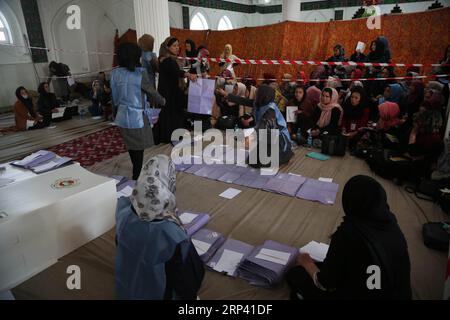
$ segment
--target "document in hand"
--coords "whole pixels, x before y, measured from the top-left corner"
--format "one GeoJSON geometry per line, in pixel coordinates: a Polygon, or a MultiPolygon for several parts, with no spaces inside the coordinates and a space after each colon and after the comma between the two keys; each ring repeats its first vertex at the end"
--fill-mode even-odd
{"type": "Polygon", "coordinates": [[[221,234],[217,232],[206,229],[201,229],[195,233],[191,238],[192,242],[194,245],[199,255],[203,262],[207,263],[215,253],[225,241],[225,237],[221,234]]]}
{"type": "Polygon", "coordinates": [[[329,245],[323,243],[315,242],[317,241],[312,241],[305,246],[299,249],[300,253],[306,253],[310,255],[312,259],[316,261],[317,262],[322,262],[325,260],[329,247],[329,245]]]}
{"type": "Polygon", "coordinates": [[[207,264],[208,267],[218,272],[224,273],[230,276],[235,277],[237,276],[237,269],[239,265],[252,251],[254,247],[250,245],[240,241],[232,239],[227,239],[223,244],[217,251],[207,264]]]}
{"type": "Polygon", "coordinates": [[[238,269],[238,276],[250,282],[250,284],[261,287],[270,288],[279,284],[288,268],[292,265],[298,255],[298,249],[269,240],[263,244],[263,245],[256,247],[240,265],[238,269]]]}
{"type": "Polygon", "coordinates": [[[52,113],[52,119],[62,118],[64,115],[64,114],[66,107],[61,107],[56,109],[59,111],[56,113],[52,113]]]}
{"type": "Polygon", "coordinates": [[[212,114],[212,108],[214,103],[215,97],[214,93],[215,87],[215,81],[210,79],[205,79],[199,78],[194,82],[190,82],[189,86],[188,99],[188,111],[192,113],[210,115],[212,114]]]}
{"type": "Polygon", "coordinates": [[[210,218],[209,214],[205,213],[189,212],[184,212],[179,215],[179,217],[185,228],[188,235],[189,236],[191,236],[206,225],[209,222],[210,218]]]}

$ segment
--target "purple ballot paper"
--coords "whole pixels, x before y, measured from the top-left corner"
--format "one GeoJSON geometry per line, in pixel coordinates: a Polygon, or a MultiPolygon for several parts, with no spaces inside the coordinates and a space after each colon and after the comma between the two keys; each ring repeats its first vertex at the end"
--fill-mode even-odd
{"type": "Polygon", "coordinates": [[[252,251],[254,247],[250,245],[240,241],[232,239],[227,239],[221,247],[217,251],[207,264],[207,268],[208,267],[218,272],[224,273],[230,276],[235,277],[237,276],[237,269],[240,264],[252,251]]]}
{"type": "Polygon", "coordinates": [[[217,179],[217,180],[228,183],[233,183],[248,172],[249,171],[248,167],[245,167],[233,165],[227,165],[227,172],[223,175],[217,179]]]}
{"type": "Polygon", "coordinates": [[[192,113],[211,115],[215,97],[214,93],[215,85],[215,81],[210,79],[205,79],[199,78],[194,82],[190,82],[189,86],[188,99],[188,111],[192,113]]]}
{"type": "Polygon", "coordinates": [[[10,162],[12,163],[10,164],[20,167],[28,169],[32,168],[51,160],[56,157],[56,154],[52,152],[44,150],[41,150],[37,152],[30,155],[19,161],[10,162]]]}
{"type": "Polygon", "coordinates": [[[260,176],[260,172],[258,169],[252,168],[248,168],[248,171],[238,179],[233,183],[241,186],[250,187],[251,183],[260,176]]]}
{"type": "Polygon", "coordinates": [[[262,245],[255,248],[252,252],[240,265],[238,269],[238,276],[248,281],[253,285],[268,288],[274,287],[280,283],[286,271],[294,262],[298,255],[298,249],[269,240],[262,245]]]}
{"type": "Polygon", "coordinates": [[[301,176],[292,174],[282,173],[278,173],[275,177],[271,177],[263,188],[263,190],[275,192],[281,194],[290,196],[295,197],[300,187],[305,183],[307,179],[301,176]]]}
{"type": "Polygon", "coordinates": [[[189,236],[191,236],[204,226],[209,222],[210,218],[209,214],[205,213],[201,213],[189,211],[187,211],[180,214],[179,217],[185,228],[188,235],[189,236]]]}
{"type": "Polygon", "coordinates": [[[215,253],[220,246],[226,241],[225,237],[221,234],[217,232],[206,229],[201,229],[191,236],[191,240],[195,247],[195,248],[203,262],[207,263],[215,253]]]}
{"type": "Polygon", "coordinates": [[[303,185],[298,192],[296,196],[297,197],[302,199],[321,202],[323,204],[329,205],[333,205],[335,202],[339,187],[339,185],[334,183],[326,182],[313,179],[308,179],[303,185]]]}

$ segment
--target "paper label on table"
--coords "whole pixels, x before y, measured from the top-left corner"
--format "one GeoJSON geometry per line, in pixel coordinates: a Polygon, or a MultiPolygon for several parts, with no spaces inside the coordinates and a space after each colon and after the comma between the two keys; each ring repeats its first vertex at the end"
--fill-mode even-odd
{"type": "Polygon", "coordinates": [[[217,263],[215,265],[213,269],[219,272],[225,272],[230,275],[234,274],[238,266],[244,255],[241,253],[233,251],[226,249],[224,249],[224,251],[221,257],[217,263]]]}
{"type": "Polygon", "coordinates": [[[237,195],[241,193],[241,190],[236,189],[232,188],[229,188],[221,194],[219,196],[230,200],[237,196],[237,195]]]}
{"type": "Polygon", "coordinates": [[[184,213],[182,213],[179,217],[181,221],[184,225],[191,223],[198,215],[196,214],[194,214],[186,212],[184,213]]]}
{"type": "Polygon", "coordinates": [[[332,183],[333,181],[333,179],[331,178],[325,178],[321,177],[320,179],[319,177],[319,181],[332,183]]]}
{"type": "Polygon", "coordinates": [[[296,106],[287,106],[286,109],[286,122],[289,123],[296,123],[297,121],[297,116],[296,111],[298,111],[298,107],[296,106]]]}
{"type": "Polygon", "coordinates": [[[198,254],[201,255],[205,254],[210,248],[211,246],[211,244],[207,243],[206,242],[194,239],[191,240],[195,247],[198,254]]]}
{"type": "Polygon", "coordinates": [[[287,263],[287,261],[283,259],[281,259],[267,255],[261,254],[261,253],[254,257],[257,259],[259,259],[275,263],[282,265],[286,265],[287,263]]]}

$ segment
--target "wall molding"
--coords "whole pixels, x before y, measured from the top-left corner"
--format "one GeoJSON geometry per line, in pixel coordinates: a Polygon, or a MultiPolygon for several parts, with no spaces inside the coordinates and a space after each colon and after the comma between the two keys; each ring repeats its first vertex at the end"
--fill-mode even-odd
{"type": "MultiPolygon", "coordinates": [[[[301,3],[301,11],[306,11],[326,9],[340,8],[351,7],[359,7],[363,4],[361,0],[320,0],[316,1],[301,3]]],[[[398,4],[403,3],[426,2],[431,2],[434,0],[383,0],[383,2],[379,5],[398,4]]]]}
{"type": "Polygon", "coordinates": [[[249,5],[227,1],[219,0],[169,0],[169,2],[174,2],[179,3],[184,6],[192,6],[206,8],[222,10],[236,12],[252,14],[256,13],[265,14],[282,13],[282,5],[261,6],[255,5],[249,5]]]}

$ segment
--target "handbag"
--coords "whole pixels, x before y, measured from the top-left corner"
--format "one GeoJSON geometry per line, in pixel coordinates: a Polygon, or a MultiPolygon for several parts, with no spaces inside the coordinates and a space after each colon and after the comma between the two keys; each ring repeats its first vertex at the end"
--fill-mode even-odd
{"type": "Polygon", "coordinates": [[[338,135],[323,135],[321,139],[322,141],[322,149],[321,153],[324,154],[332,156],[344,156],[346,152],[347,144],[347,137],[340,134],[338,135]]]}

